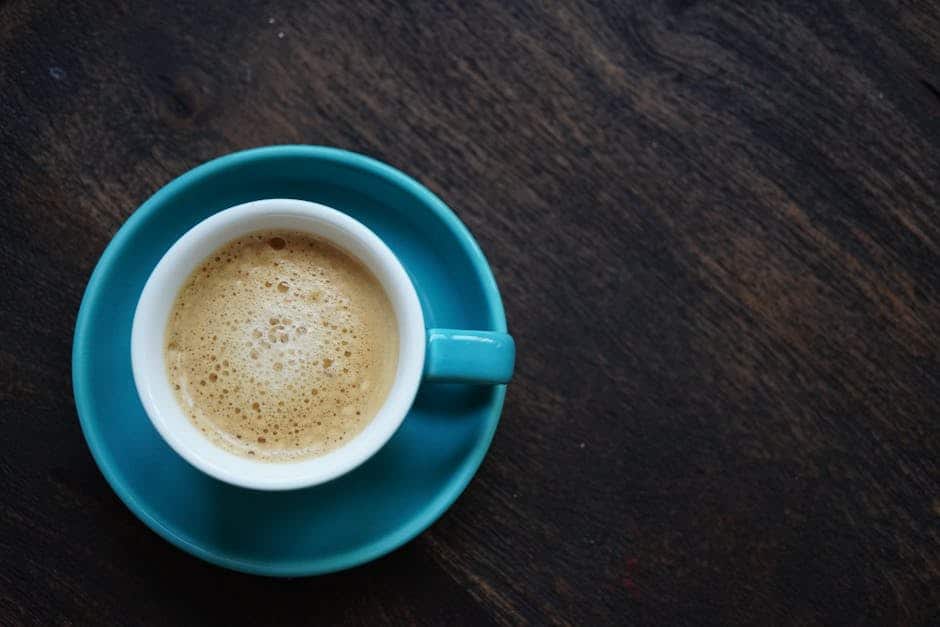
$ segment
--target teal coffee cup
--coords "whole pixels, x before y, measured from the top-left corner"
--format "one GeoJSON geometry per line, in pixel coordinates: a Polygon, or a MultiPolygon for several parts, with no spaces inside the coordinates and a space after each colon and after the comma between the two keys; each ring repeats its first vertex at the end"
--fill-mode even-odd
{"type": "Polygon", "coordinates": [[[337,478],[364,463],[385,445],[406,418],[422,382],[486,385],[504,384],[511,378],[516,350],[511,336],[505,332],[467,329],[427,328],[421,303],[411,278],[392,250],[371,230],[348,215],[323,204],[288,198],[271,198],[244,203],[213,214],[184,233],[159,260],[142,290],[134,315],[131,336],[131,358],[134,380],[141,403],[156,430],[171,448],[193,466],[211,476],[233,485],[260,490],[283,490],[309,487],[337,478]],[[326,240],[363,263],[379,281],[393,308],[398,338],[397,369],[389,391],[379,410],[363,430],[339,447],[320,456],[288,461],[262,461],[238,455],[215,444],[188,418],[173,390],[164,359],[165,336],[175,299],[188,277],[199,267],[209,253],[238,238],[257,231],[292,230],[326,240]]]}

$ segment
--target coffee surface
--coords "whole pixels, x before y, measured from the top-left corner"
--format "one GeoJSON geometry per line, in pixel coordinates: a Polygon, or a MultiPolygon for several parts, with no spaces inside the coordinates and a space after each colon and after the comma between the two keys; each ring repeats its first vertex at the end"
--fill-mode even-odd
{"type": "Polygon", "coordinates": [[[267,461],[289,461],[321,455],[349,441],[370,422],[386,398],[397,368],[398,342],[395,314],[381,284],[361,262],[328,242],[300,232],[268,231],[242,236],[209,255],[189,277],[178,294],[168,322],[165,349],[166,366],[177,398],[190,420],[217,445],[237,454],[267,461]]]}

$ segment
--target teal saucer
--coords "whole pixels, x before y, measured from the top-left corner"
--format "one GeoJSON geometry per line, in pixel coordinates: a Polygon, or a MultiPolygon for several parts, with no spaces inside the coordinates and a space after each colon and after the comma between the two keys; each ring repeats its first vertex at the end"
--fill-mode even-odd
{"type": "Polygon", "coordinates": [[[112,239],[91,276],[78,316],[73,345],[73,388],[81,427],[95,460],[115,492],[145,524],[176,546],[211,563],[243,572],[274,576],[301,576],[326,573],[356,566],[392,551],[422,532],[456,500],[480,465],[497,426],[506,388],[424,384],[402,426],[377,455],[349,474],[318,487],[286,492],[262,492],[233,487],[202,474],[173,452],[152,427],[138,399],[132,377],[129,346],[133,312],[146,279],[161,256],[185,231],[216,211],[251,200],[276,197],[305,199],[329,205],[354,217],[375,231],[399,257],[415,284],[428,326],[503,331],[507,329],[499,293],[487,262],[467,229],[441,200],[408,176],[373,159],[337,149],[309,146],[275,146],[239,152],[206,163],[172,181],[141,206],[112,239]]]}

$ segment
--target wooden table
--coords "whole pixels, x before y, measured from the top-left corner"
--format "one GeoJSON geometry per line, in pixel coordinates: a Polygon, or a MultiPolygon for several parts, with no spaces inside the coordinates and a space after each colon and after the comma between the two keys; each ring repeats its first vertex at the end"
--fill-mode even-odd
{"type": "Polygon", "coordinates": [[[0,544],[0,623],[75,624],[293,623],[406,624],[939,624],[940,605],[940,4],[927,0],[701,2],[665,0],[536,6],[512,2],[426,4],[393,10],[381,3],[205,3],[12,1],[0,6],[0,424],[2,428],[0,544]],[[78,425],[70,388],[71,335],[83,288],[100,253],[133,209],[167,181],[207,159],[239,149],[275,143],[330,144],[376,156],[416,176],[444,199],[473,231],[495,270],[518,347],[517,371],[490,454],[463,497],[432,529],[392,555],[346,573],[290,582],[229,573],[182,553],[146,529],[113,495],[90,457],[78,425]]]}

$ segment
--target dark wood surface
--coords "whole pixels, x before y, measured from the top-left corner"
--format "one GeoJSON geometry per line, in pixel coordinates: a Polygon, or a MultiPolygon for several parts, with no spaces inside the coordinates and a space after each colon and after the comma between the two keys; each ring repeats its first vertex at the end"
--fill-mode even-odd
{"type": "Polygon", "coordinates": [[[314,623],[383,624],[940,624],[940,5],[932,0],[754,1],[655,0],[581,4],[431,3],[390,10],[382,2],[278,3],[48,2],[35,0],[0,5],[0,473],[0,624],[314,623]],[[442,197],[474,232],[495,270],[518,347],[517,371],[491,451],[463,497],[432,529],[392,555],[347,573],[282,582],[226,572],[182,553],[151,533],[109,491],[81,437],[71,395],[69,363],[73,325],[86,281],[101,251],[132,210],[167,181],[205,160],[237,149],[276,143],[328,144],[368,153],[414,175],[442,197]]]}

